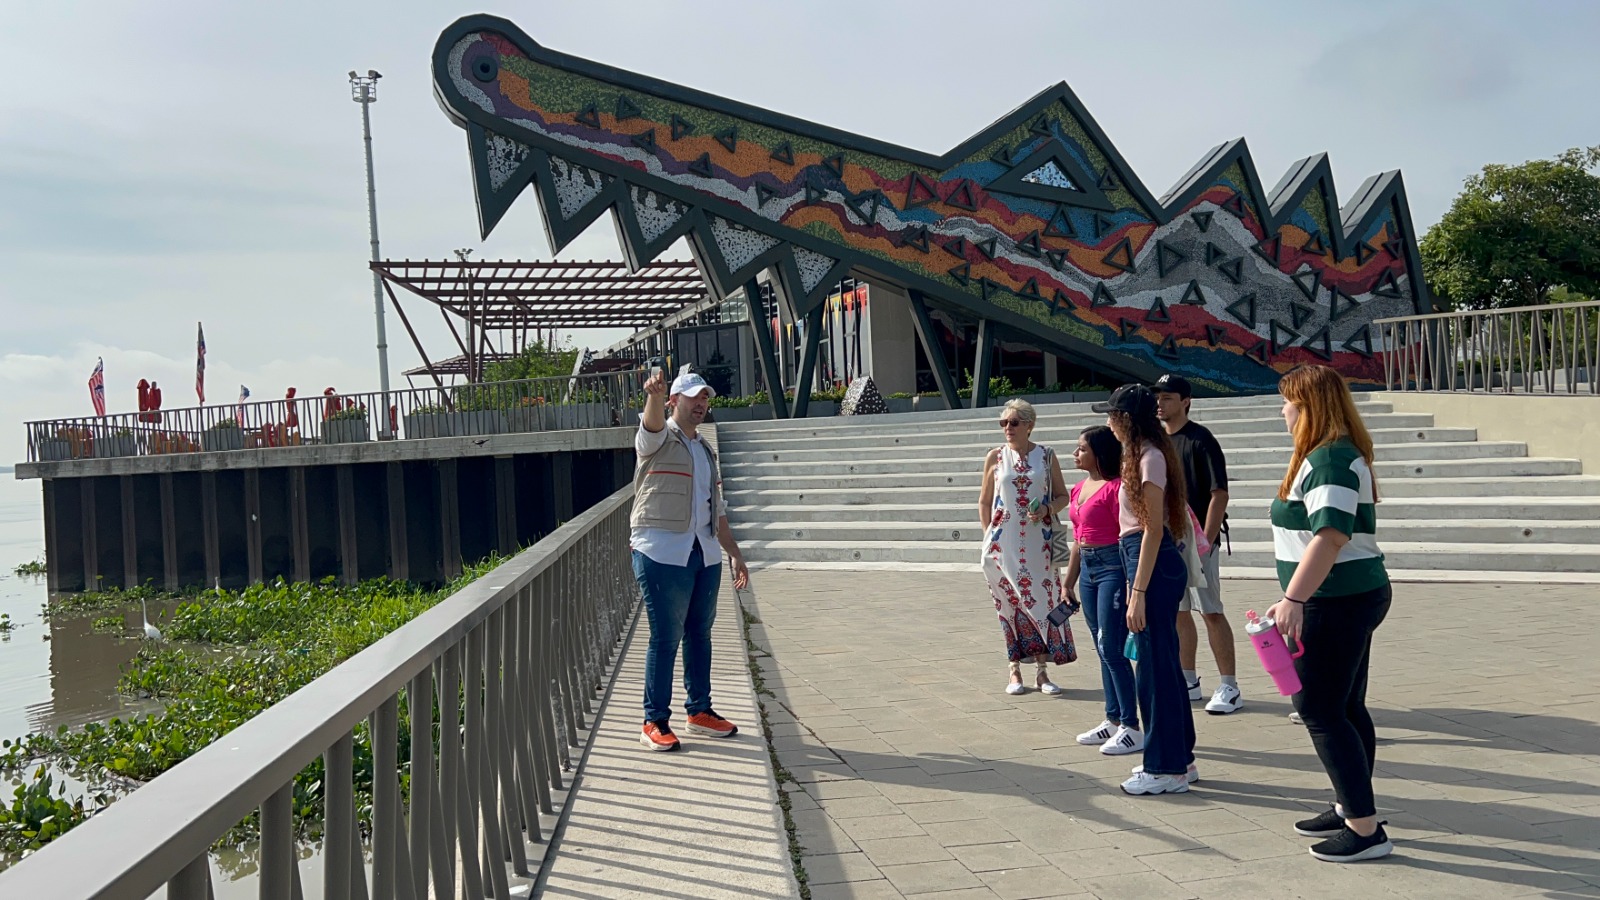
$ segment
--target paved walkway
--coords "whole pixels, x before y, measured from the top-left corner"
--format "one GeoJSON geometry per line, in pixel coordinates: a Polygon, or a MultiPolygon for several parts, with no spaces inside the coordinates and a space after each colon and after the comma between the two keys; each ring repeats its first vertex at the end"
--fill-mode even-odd
{"type": "MultiPolygon", "coordinates": [[[[1229,717],[1196,716],[1201,783],[1188,794],[1133,799],[1117,788],[1136,758],[1109,758],[1074,743],[1074,735],[1098,723],[1102,711],[1097,663],[1076,617],[1081,659],[1054,676],[1065,695],[1007,697],[1001,637],[980,574],[764,570],[754,574],[751,637],[760,647],[777,758],[796,783],[787,783],[812,898],[1253,897],[1600,897],[1600,626],[1592,589],[1578,586],[1402,585],[1376,644],[1370,697],[1380,736],[1378,794],[1398,851],[1387,861],[1341,866],[1314,861],[1289,825],[1332,797],[1304,731],[1286,719],[1289,702],[1273,693],[1239,633],[1244,709],[1229,717]]],[[[613,764],[633,780],[616,799],[639,807],[657,776],[678,763],[629,752],[613,764]]],[[[1277,597],[1269,582],[1230,582],[1225,595],[1234,620],[1277,597]]],[[[1217,683],[1203,648],[1200,668],[1208,690],[1217,683]]],[[[753,767],[757,756],[740,751],[727,765],[753,767]]],[[[718,636],[723,666],[732,639],[718,636]]],[[[700,895],[689,886],[666,895],[700,895]]]]}
{"type": "Polygon", "coordinates": [[[570,815],[554,846],[553,861],[540,895],[553,898],[680,898],[684,900],[787,899],[798,896],[767,748],[763,739],[745,650],[738,607],[726,577],[713,634],[713,700],[719,713],[740,725],[742,733],[728,740],[690,736],[683,727],[681,677],[675,690],[675,723],[683,745],[678,753],[651,753],[639,745],[645,647],[649,631],[642,615],[622,655],[611,695],[594,724],[594,740],[576,787],[570,815]]]}

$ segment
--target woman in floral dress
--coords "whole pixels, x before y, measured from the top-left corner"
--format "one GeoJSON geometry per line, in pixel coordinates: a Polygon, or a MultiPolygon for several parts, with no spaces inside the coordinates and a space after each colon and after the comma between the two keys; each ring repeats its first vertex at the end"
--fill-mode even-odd
{"type": "Polygon", "coordinates": [[[980,497],[980,519],[986,527],[982,564],[1003,632],[1010,666],[1009,694],[1025,693],[1020,664],[1029,658],[1036,664],[1035,687],[1047,694],[1059,694],[1062,690],[1051,682],[1047,672],[1048,661],[1061,666],[1077,659],[1069,624],[1054,625],[1047,620],[1052,609],[1066,601],[1057,572],[1067,561],[1053,559],[1049,540],[1059,512],[1068,504],[1068,494],[1055,452],[1030,440],[1037,416],[1031,403],[1013,398],[1001,411],[1000,424],[1006,435],[1006,444],[987,453],[980,497]]]}

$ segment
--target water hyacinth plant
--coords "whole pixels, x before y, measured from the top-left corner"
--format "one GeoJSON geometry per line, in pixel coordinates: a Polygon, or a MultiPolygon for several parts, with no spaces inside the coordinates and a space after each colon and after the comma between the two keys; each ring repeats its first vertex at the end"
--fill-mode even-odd
{"type": "MultiPolygon", "coordinates": [[[[272,582],[238,591],[209,590],[187,597],[163,624],[167,643],[146,642],[125,669],[117,687],[124,695],[161,702],[159,711],[0,742],[0,775],[19,785],[11,814],[0,813],[0,868],[73,828],[101,808],[205,748],[216,739],[322,675],[505,560],[498,555],[470,567],[455,581],[436,589],[381,578],[346,587],[329,578],[317,583],[272,582]],[[84,788],[76,794],[59,784],[61,774],[84,788]],[[46,814],[53,816],[47,828],[38,821],[46,814]]],[[[314,839],[321,828],[323,773],[320,758],[296,776],[293,803],[299,836],[314,839]]],[[[171,600],[158,592],[137,590],[76,595],[51,601],[51,616],[82,615],[127,607],[141,596],[154,600],[171,600]]],[[[354,778],[358,809],[370,816],[373,763],[370,737],[363,725],[356,730],[354,778]]],[[[409,713],[403,696],[400,720],[400,760],[409,760],[409,713]]],[[[241,823],[226,840],[231,843],[252,839],[256,829],[253,818],[241,823]]],[[[408,790],[409,776],[402,761],[401,790],[408,790]]]]}

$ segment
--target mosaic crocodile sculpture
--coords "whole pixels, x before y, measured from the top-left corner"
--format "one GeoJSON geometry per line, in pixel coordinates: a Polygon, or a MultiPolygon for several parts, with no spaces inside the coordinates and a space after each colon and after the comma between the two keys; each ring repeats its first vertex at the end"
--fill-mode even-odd
{"type": "Polygon", "coordinates": [[[1048,89],[942,156],[907,149],[545,49],[505,19],[472,15],[445,29],[433,54],[435,93],[447,114],[468,132],[482,233],[487,235],[526,186],[535,186],[551,244],[559,250],[610,209],[629,264],[643,265],[685,235],[715,291],[732,293],[763,269],[773,269],[799,316],[809,316],[852,268],[1089,365],[1138,379],[1176,370],[1213,393],[1271,391],[1282,371],[1302,362],[1331,363],[1359,383],[1383,382],[1376,318],[1431,311],[1399,171],[1372,176],[1341,210],[1325,154],[1296,162],[1271,192],[1264,191],[1243,138],[1215,147],[1165,195],[1153,197],[1065,83],[1048,89]]]}

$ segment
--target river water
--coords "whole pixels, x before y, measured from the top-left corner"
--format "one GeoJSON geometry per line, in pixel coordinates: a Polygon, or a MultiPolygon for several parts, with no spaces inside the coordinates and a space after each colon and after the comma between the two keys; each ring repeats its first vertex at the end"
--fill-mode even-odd
{"type": "MultiPolygon", "coordinates": [[[[44,579],[12,574],[18,564],[44,557],[42,486],[38,480],[18,481],[9,473],[0,473],[0,612],[9,615],[13,628],[0,634],[0,737],[8,738],[150,710],[150,705],[120,696],[115,689],[122,668],[139,650],[139,640],[92,631],[93,619],[112,614],[105,612],[46,621],[41,612],[49,594],[44,579]]],[[[227,852],[212,859],[213,878],[218,900],[237,900],[255,895],[254,865],[247,847],[244,852],[227,852]]],[[[319,856],[310,848],[302,847],[301,872],[308,900],[321,896],[319,856]]],[[[124,610],[125,634],[138,635],[139,609],[124,610]]],[[[0,789],[8,800],[11,786],[0,778],[0,789]]]]}
{"type": "MultiPolygon", "coordinates": [[[[122,666],[137,652],[138,642],[92,631],[93,619],[106,613],[47,622],[41,613],[48,595],[44,579],[12,574],[18,564],[43,557],[44,548],[41,481],[16,481],[9,473],[0,475],[0,613],[8,614],[13,627],[9,633],[0,633],[0,736],[11,738],[33,732],[129,714],[145,707],[118,695],[114,689],[122,666]]],[[[137,628],[139,613],[135,609],[126,624],[137,628]]]]}

